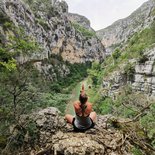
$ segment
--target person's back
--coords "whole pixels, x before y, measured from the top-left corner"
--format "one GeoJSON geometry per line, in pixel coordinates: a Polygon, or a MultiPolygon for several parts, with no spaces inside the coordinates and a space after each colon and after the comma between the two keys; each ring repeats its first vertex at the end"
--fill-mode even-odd
{"type": "Polygon", "coordinates": [[[88,102],[88,97],[85,92],[84,89],[84,84],[82,87],[82,90],[79,97],[79,101],[76,101],[74,104],[74,108],[76,115],[74,118],[72,115],[67,114],[65,117],[65,118],[67,121],[69,123],[73,125],[75,131],[84,131],[89,129],[93,127],[94,126],[94,122],[96,119],[96,113],[94,112],[92,112],[92,104],[88,102]]]}
{"type": "Polygon", "coordinates": [[[92,107],[90,103],[88,102],[84,103],[86,104],[81,104],[81,103],[77,101],[77,102],[74,103],[74,107],[76,115],[75,117],[74,124],[77,128],[82,129],[87,129],[91,127],[92,123],[92,121],[90,117],[89,116],[92,110],[92,107]]]}

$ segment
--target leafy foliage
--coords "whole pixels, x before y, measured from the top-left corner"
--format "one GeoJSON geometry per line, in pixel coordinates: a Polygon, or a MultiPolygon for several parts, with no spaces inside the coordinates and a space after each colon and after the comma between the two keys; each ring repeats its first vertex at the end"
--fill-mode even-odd
{"type": "Polygon", "coordinates": [[[99,81],[101,74],[100,75],[101,71],[101,66],[99,62],[93,62],[92,65],[91,69],[89,69],[87,70],[89,78],[91,78],[94,85],[97,85],[99,81]]]}
{"type": "Polygon", "coordinates": [[[116,48],[114,52],[113,51],[112,56],[114,60],[114,61],[119,60],[117,59],[121,56],[121,52],[119,48],[116,48]]]}
{"type": "Polygon", "coordinates": [[[114,103],[112,99],[108,97],[99,101],[101,102],[97,104],[99,105],[95,104],[95,111],[97,111],[99,113],[103,114],[103,115],[112,113],[113,105],[114,103]]]}
{"type": "Polygon", "coordinates": [[[87,77],[88,73],[87,75],[87,69],[90,68],[91,64],[89,63],[84,64],[83,62],[83,64],[79,64],[75,63],[76,64],[69,64],[67,61],[66,63],[66,67],[67,65],[70,71],[69,75],[66,77],[62,79],[63,78],[59,76],[57,77],[58,81],[55,83],[51,84],[51,90],[60,93],[58,92],[63,93],[70,93],[70,92],[74,87],[75,85],[86,77],[87,77]]]}
{"type": "Polygon", "coordinates": [[[146,113],[140,120],[140,121],[142,125],[145,129],[146,130],[149,137],[152,141],[152,145],[155,146],[155,138],[154,140],[155,132],[155,120],[154,122],[155,118],[155,103],[153,103],[150,108],[150,110],[146,112],[146,113]]]}
{"type": "Polygon", "coordinates": [[[44,108],[54,106],[52,107],[57,107],[62,113],[63,114],[64,114],[66,106],[67,103],[70,98],[70,95],[66,94],[56,93],[58,94],[52,93],[53,94],[49,93],[43,93],[39,99],[38,104],[37,102],[38,106],[39,107],[40,107],[44,108]]]}
{"type": "Polygon", "coordinates": [[[16,28],[11,22],[5,21],[2,26],[2,27],[6,33],[8,39],[1,38],[0,41],[0,46],[1,44],[0,51],[0,70],[4,68],[11,70],[16,68],[16,62],[15,58],[20,55],[22,54],[23,55],[29,54],[30,55],[34,52],[39,51],[39,47],[36,43],[34,39],[32,37],[26,36],[22,28],[16,28]],[[5,42],[3,41],[6,40],[5,42]]]}
{"type": "Polygon", "coordinates": [[[134,154],[132,155],[143,155],[143,154],[140,149],[140,148],[135,147],[130,151],[134,154]]]}
{"type": "Polygon", "coordinates": [[[134,64],[129,63],[128,62],[124,68],[124,74],[126,75],[127,79],[127,81],[133,81],[134,78],[135,68],[134,64]]]}
{"type": "Polygon", "coordinates": [[[45,20],[40,18],[41,19],[36,19],[36,22],[40,24],[46,31],[50,30],[50,28],[46,22],[45,20]]]}

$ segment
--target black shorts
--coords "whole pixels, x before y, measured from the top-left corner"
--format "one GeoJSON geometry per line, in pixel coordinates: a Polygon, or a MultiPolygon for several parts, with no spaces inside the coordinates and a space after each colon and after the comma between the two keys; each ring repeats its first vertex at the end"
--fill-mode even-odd
{"type": "Polygon", "coordinates": [[[94,127],[95,125],[95,124],[91,118],[90,118],[92,123],[90,127],[86,129],[80,129],[76,127],[74,123],[75,122],[75,118],[74,116],[72,123],[74,130],[74,131],[79,132],[84,132],[89,129],[94,127]]]}

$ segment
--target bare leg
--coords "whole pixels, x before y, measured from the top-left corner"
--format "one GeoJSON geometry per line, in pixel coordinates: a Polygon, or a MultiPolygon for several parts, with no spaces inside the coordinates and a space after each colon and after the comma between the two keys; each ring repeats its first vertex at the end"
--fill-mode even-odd
{"type": "Polygon", "coordinates": [[[97,117],[96,112],[91,112],[89,116],[93,121],[94,123],[96,121],[97,117]]]}
{"type": "Polygon", "coordinates": [[[65,119],[68,123],[72,124],[73,118],[73,116],[69,114],[67,114],[65,115],[65,119]]]}

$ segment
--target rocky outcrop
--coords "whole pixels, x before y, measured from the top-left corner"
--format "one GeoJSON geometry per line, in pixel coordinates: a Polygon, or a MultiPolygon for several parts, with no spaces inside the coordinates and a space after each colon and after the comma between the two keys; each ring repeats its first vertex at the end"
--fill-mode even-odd
{"type": "Polygon", "coordinates": [[[71,22],[75,22],[78,23],[89,30],[94,31],[90,26],[90,21],[85,17],[77,14],[71,13],[70,14],[69,12],[68,17],[71,22]]]}
{"type": "Polygon", "coordinates": [[[112,97],[114,100],[116,95],[117,96],[119,94],[120,90],[121,87],[127,84],[127,79],[125,75],[123,70],[121,71],[116,71],[111,74],[109,78],[109,75],[108,78],[104,78],[102,82],[102,96],[105,97],[112,97]]]}
{"type": "Polygon", "coordinates": [[[134,91],[138,91],[153,97],[155,96],[155,47],[152,46],[150,49],[146,49],[143,55],[139,59],[129,60],[129,62],[125,64],[120,64],[117,71],[111,73],[107,78],[103,78],[102,87],[102,95],[104,96],[108,96],[113,97],[118,95],[121,87],[125,86],[126,84],[130,84],[132,88],[134,91]],[[134,70],[132,79],[128,79],[126,74],[125,73],[125,66],[129,64],[128,63],[132,64],[134,68],[133,68],[134,70]]]}
{"type": "Polygon", "coordinates": [[[106,49],[106,53],[109,55],[115,48],[124,43],[136,32],[137,32],[147,27],[151,24],[154,19],[155,5],[155,1],[153,0],[148,0],[150,1],[146,2],[139,8],[128,17],[123,19],[121,19],[115,22],[110,26],[104,29],[97,31],[98,38],[99,37],[102,41],[102,42],[106,49]]]}
{"type": "Polygon", "coordinates": [[[135,66],[135,76],[134,80],[135,79],[133,84],[132,85],[133,89],[139,91],[141,91],[145,93],[150,95],[155,96],[155,47],[153,48],[152,49],[147,51],[143,56],[143,61],[139,60],[135,66]]]}
{"type": "MultiPolygon", "coordinates": [[[[39,138],[38,143],[35,144],[35,149],[30,146],[25,148],[21,151],[16,152],[17,155],[20,152],[21,155],[29,154],[34,155],[41,155],[45,154],[52,155],[61,155],[59,154],[68,155],[75,155],[73,154],[82,155],[104,155],[102,154],[109,155],[132,155],[131,151],[134,146],[134,144],[139,145],[140,141],[138,138],[143,139],[143,143],[145,140],[145,135],[140,138],[136,132],[136,130],[143,132],[138,126],[133,123],[129,124],[131,120],[127,120],[121,119],[118,120],[111,116],[112,115],[99,116],[96,124],[94,128],[87,131],[83,133],[78,132],[74,132],[72,126],[66,123],[63,117],[59,113],[58,109],[51,107],[36,112],[31,115],[27,116],[23,116],[21,119],[21,123],[27,122],[28,118],[32,120],[36,123],[36,126],[39,132],[39,138]],[[132,132],[130,132],[130,128],[132,128],[132,132]],[[133,142],[132,138],[135,138],[133,142]],[[124,122],[128,122],[127,124],[124,122]],[[133,136],[131,139],[131,135],[133,136]]],[[[25,141],[30,138],[27,133],[26,136],[25,141]]],[[[17,130],[13,134],[18,134],[17,130]]],[[[146,146],[145,150],[148,147],[146,146]]],[[[23,143],[26,144],[28,143],[23,143]]],[[[152,154],[151,150],[150,151],[152,154]]]]}
{"type": "MultiPolygon", "coordinates": [[[[17,28],[22,27],[27,35],[32,37],[37,42],[42,51],[31,54],[31,56],[25,56],[21,55],[17,59],[21,64],[28,61],[32,61],[39,70],[48,74],[50,74],[49,78],[53,79],[54,72],[49,72],[54,70],[55,66],[60,66],[58,72],[64,72],[65,77],[70,71],[65,72],[65,71],[70,69],[62,62],[69,62],[70,64],[91,62],[95,60],[102,61],[104,58],[104,48],[100,41],[95,35],[90,36],[86,36],[81,32],[76,29],[73,24],[75,21],[83,27],[89,31],[94,31],[90,27],[90,23],[85,17],[68,13],[68,6],[66,2],[57,0],[53,1],[47,1],[43,3],[42,1],[34,1],[30,2],[26,0],[22,1],[23,0],[2,0],[0,3],[0,12],[11,21],[14,23],[17,28]]],[[[1,34],[6,37],[4,32],[0,24],[1,34]]]]}

